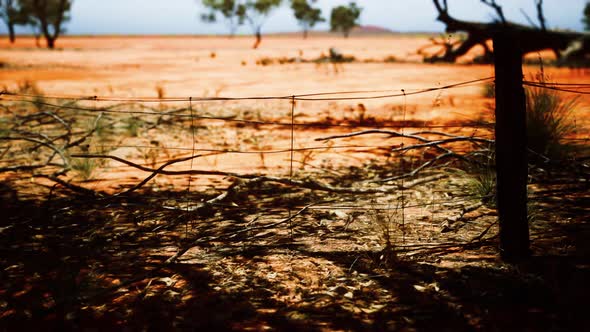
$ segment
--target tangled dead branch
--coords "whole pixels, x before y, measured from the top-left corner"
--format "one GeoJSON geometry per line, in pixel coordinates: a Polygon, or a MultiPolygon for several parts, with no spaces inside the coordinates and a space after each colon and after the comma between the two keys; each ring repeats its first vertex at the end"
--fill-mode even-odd
{"type": "Polygon", "coordinates": [[[477,164],[478,160],[468,158],[472,155],[487,154],[491,153],[489,147],[494,144],[494,140],[472,136],[464,136],[456,135],[435,131],[420,131],[407,134],[395,131],[375,129],[355,132],[351,133],[320,138],[315,141],[323,141],[377,134],[386,135],[392,138],[405,138],[420,142],[421,143],[410,145],[405,145],[391,149],[390,153],[401,153],[414,150],[433,148],[437,150],[441,153],[408,172],[400,175],[379,180],[379,182],[387,182],[414,177],[420,172],[432,166],[445,159],[453,158],[477,164]],[[462,142],[472,144],[476,148],[466,153],[458,153],[444,146],[453,143],[460,143],[462,142]],[[426,135],[432,135],[446,138],[434,140],[427,138],[426,135]]]}
{"type": "Polygon", "coordinates": [[[464,55],[476,46],[481,45],[484,49],[484,55],[476,61],[490,63],[493,59],[493,55],[487,43],[498,30],[510,30],[515,39],[519,39],[523,54],[549,49],[553,51],[561,63],[577,63],[581,61],[587,61],[587,56],[590,52],[590,38],[588,34],[566,31],[549,30],[543,10],[543,0],[535,0],[539,25],[533,24],[532,20],[528,18],[531,26],[522,25],[507,20],[501,6],[494,0],[480,0],[483,4],[493,9],[496,14],[494,21],[490,23],[475,22],[460,20],[451,16],[447,0],[432,0],[438,14],[438,20],[446,25],[446,32],[451,33],[463,32],[467,34],[465,39],[459,43],[440,42],[434,39],[433,43],[443,46],[442,51],[430,56],[424,56],[424,62],[456,62],[458,58],[464,55]]]}

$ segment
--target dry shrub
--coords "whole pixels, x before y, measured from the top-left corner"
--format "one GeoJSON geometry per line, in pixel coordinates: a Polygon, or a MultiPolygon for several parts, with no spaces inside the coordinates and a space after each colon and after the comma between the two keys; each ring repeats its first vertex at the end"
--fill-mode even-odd
{"type": "Polygon", "coordinates": [[[578,98],[566,99],[557,91],[541,87],[530,87],[526,89],[527,115],[527,140],[529,149],[539,154],[541,154],[551,159],[561,159],[567,156],[572,147],[563,141],[568,136],[575,133],[575,124],[573,120],[573,113],[578,103],[578,98]]]}

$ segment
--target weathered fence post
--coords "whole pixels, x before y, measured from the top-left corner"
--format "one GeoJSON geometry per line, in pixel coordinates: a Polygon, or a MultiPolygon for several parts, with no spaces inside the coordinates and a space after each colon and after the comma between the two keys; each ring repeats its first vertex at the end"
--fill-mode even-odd
{"type": "Polygon", "coordinates": [[[528,175],[526,131],[526,103],[523,82],[522,59],[523,55],[516,35],[505,29],[501,29],[494,34],[493,42],[494,48],[496,100],[495,120],[497,201],[500,230],[500,246],[502,258],[509,261],[519,260],[525,258],[529,255],[529,232],[527,214],[527,179],[528,175]]]}

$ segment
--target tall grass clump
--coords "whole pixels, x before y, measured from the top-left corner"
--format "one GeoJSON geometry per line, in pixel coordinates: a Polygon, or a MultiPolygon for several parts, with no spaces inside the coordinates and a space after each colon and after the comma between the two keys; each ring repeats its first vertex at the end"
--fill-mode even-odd
{"type": "Polygon", "coordinates": [[[493,82],[488,82],[482,86],[482,96],[485,98],[494,98],[495,96],[495,83],[493,82]]]}
{"type": "Polygon", "coordinates": [[[134,137],[138,137],[140,133],[140,131],[144,123],[140,118],[136,117],[131,117],[124,120],[124,128],[128,135],[134,137]]]}
{"type": "Polygon", "coordinates": [[[556,91],[540,87],[530,87],[525,90],[526,95],[527,113],[527,139],[529,149],[537,153],[552,159],[561,159],[569,153],[572,147],[563,141],[565,137],[575,133],[575,125],[573,117],[573,113],[578,103],[578,98],[566,99],[556,91]]]}
{"type": "Polygon", "coordinates": [[[496,208],[496,178],[495,169],[491,167],[481,167],[480,169],[472,174],[469,182],[468,183],[468,190],[473,196],[478,198],[484,205],[490,208],[496,208]]]}
{"type": "Polygon", "coordinates": [[[94,159],[86,158],[76,158],[72,160],[71,165],[72,169],[77,173],[77,175],[85,181],[90,180],[93,176],[97,167],[98,167],[98,163],[94,159]]]}
{"type": "Polygon", "coordinates": [[[376,206],[375,202],[373,202],[368,214],[370,222],[377,232],[379,236],[379,241],[382,247],[380,259],[380,262],[388,266],[399,260],[398,259],[396,248],[397,242],[396,235],[402,234],[401,237],[404,237],[403,212],[402,203],[392,209],[381,210],[376,206]]]}
{"type": "Polygon", "coordinates": [[[9,136],[11,130],[10,128],[10,124],[8,119],[3,117],[0,117],[0,137],[4,137],[9,136]]]}

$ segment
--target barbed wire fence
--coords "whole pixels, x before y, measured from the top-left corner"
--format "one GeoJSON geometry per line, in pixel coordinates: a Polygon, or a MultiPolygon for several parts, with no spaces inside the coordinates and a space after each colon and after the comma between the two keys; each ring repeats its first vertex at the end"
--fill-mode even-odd
{"type": "MultiPolygon", "coordinates": [[[[252,206],[239,204],[240,197],[269,182],[275,185],[264,194],[274,199],[273,205],[260,205],[255,212],[277,215],[277,207],[286,212],[284,218],[260,225],[249,225],[223,234],[197,237],[168,260],[173,262],[196,244],[287,224],[293,238],[292,221],[306,211],[337,211],[399,213],[401,234],[405,245],[407,216],[416,209],[447,205],[460,206],[460,217],[480,206],[476,202],[486,198],[488,194],[469,193],[433,186],[423,190],[432,192],[429,200],[419,201],[408,199],[412,189],[448,177],[448,172],[431,171],[456,161],[488,167],[493,154],[493,119],[480,118],[459,122],[436,123],[423,119],[412,118],[408,110],[408,98],[453,89],[480,87],[494,83],[494,76],[437,87],[418,89],[343,91],[280,96],[136,98],[95,96],[49,95],[25,92],[1,91],[0,99],[1,112],[13,118],[0,124],[0,140],[3,144],[0,159],[0,174],[25,172],[53,190],[58,186],[93,199],[106,206],[116,204],[118,199],[140,196],[145,199],[132,204],[156,204],[160,210],[180,212],[187,225],[194,216],[209,217],[220,209],[253,213],[252,206]],[[363,102],[400,99],[402,104],[395,115],[370,114],[363,102]],[[355,108],[349,107],[349,114],[338,117],[330,113],[321,114],[313,107],[337,102],[360,103],[355,108]],[[333,194],[303,198],[290,188],[333,194]],[[358,199],[361,195],[389,195],[383,200],[358,199]],[[148,188],[148,184],[161,177],[171,178],[161,184],[148,188]],[[175,197],[156,193],[164,190],[181,194],[175,197]],[[457,192],[445,196],[444,190],[457,192]],[[312,162],[322,156],[322,162],[312,162]]],[[[525,81],[524,86],[578,95],[590,95],[590,83],[552,83],[525,81]]],[[[589,137],[566,137],[577,144],[587,144],[589,137]]],[[[406,248],[412,249],[417,244],[409,243],[406,248]]],[[[584,155],[577,159],[584,161],[589,157],[584,155]]]]}

